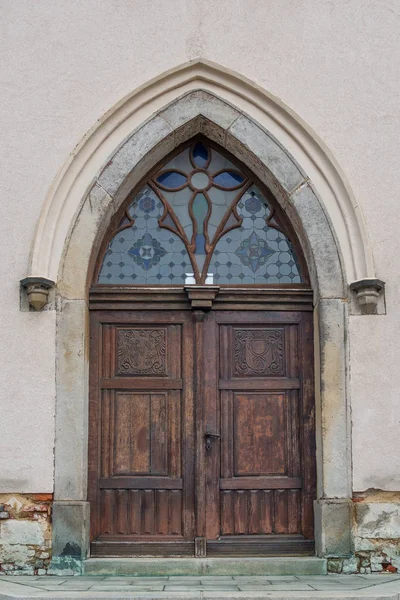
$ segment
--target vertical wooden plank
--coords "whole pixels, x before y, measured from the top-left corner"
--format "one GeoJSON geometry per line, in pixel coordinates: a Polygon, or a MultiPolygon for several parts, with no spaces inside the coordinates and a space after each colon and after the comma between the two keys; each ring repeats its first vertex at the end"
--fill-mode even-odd
{"type": "Polygon", "coordinates": [[[109,451],[109,470],[111,477],[115,472],[115,466],[114,468],[115,460],[115,437],[116,433],[115,418],[117,397],[118,393],[114,390],[110,390],[110,412],[109,417],[110,419],[108,427],[109,433],[108,443],[109,451]]]}
{"type": "Polygon", "coordinates": [[[110,420],[111,400],[112,390],[103,390],[101,396],[102,396],[101,407],[101,440],[100,457],[101,463],[100,472],[102,477],[108,477],[111,475],[110,454],[110,444],[112,432],[110,430],[110,420]]]}
{"type": "Polygon", "coordinates": [[[180,490],[169,490],[169,533],[172,535],[182,535],[182,495],[180,490]]]}
{"type": "Polygon", "coordinates": [[[130,472],[140,474],[150,474],[150,394],[132,394],[132,395],[134,401],[131,402],[131,414],[129,426],[130,434],[130,472]]]}
{"type": "Polygon", "coordinates": [[[101,351],[102,349],[101,360],[101,377],[110,377],[111,375],[111,327],[113,327],[109,324],[103,324],[102,329],[102,344],[101,351]]]}
{"type": "Polygon", "coordinates": [[[169,397],[171,401],[170,409],[173,413],[175,426],[170,439],[174,441],[173,450],[171,446],[171,476],[182,476],[183,480],[182,501],[182,533],[186,539],[195,539],[195,499],[196,495],[195,484],[196,471],[195,456],[195,417],[193,381],[194,371],[194,329],[191,312],[186,312],[185,321],[181,329],[182,341],[182,368],[183,390],[173,392],[169,397]]]}
{"type": "Polygon", "coordinates": [[[205,316],[204,311],[193,311],[194,327],[194,354],[193,358],[194,366],[194,372],[193,376],[194,384],[195,418],[196,427],[195,450],[195,488],[196,492],[195,507],[196,514],[195,517],[196,526],[195,535],[198,537],[206,537],[206,497],[205,464],[206,459],[204,439],[205,427],[204,389],[205,383],[203,375],[205,367],[204,362],[204,333],[203,329],[205,316]]]}
{"type": "Polygon", "coordinates": [[[275,496],[275,534],[284,534],[288,532],[288,519],[287,496],[287,490],[275,490],[274,494],[275,496]]]}
{"type": "Polygon", "coordinates": [[[182,329],[181,325],[177,324],[169,324],[167,332],[167,354],[168,376],[172,378],[181,378],[182,368],[181,362],[182,356],[181,347],[182,329]]]}
{"type": "Polygon", "coordinates": [[[288,502],[288,534],[295,534],[300,533],[299,522],[300,511],[301,505],[300,490],[294,489],[290,490],[290,488],[287,492],[288,502]]]}
{"type": "Polygon", "coordinates": [[[273,533],[274,529],[275,514],[274,497],[273,490],[260,490],[260,496],[261,494],[260,503],[261,508],[260,511],[260,534],[269,534],[273,533]]]}
{"type": "Polygon", "coordinates": [[[91,508],[90,536],[92,541],[101,533],[103,520],[102,495],[98,487],[98,480],[101,470],[100,460],[101,452],[101,417],[99,380],[101,375],[102,355],[102,332],[97,313],[91,313],[90,318],[90,362],[89,385],[89,412],[88,435],[88,498],[91,508]]]}
{"type": "Polygon", "coordinates": [[[263,490],[249,490],[249,523],[248,534],[261,534],[263,533],[261,528],[262,524],[261,514],[263,490]]]}
{"type": "Polygon", "coordinates": [[[205,452],[205,462],[203,468],[203,476],[206,482],[206,539],[216,539],[220,533],[220,493],[219,488],[221,459],[220,420],[220,395],[218,383],[218,374],[217,370],[219,351],[219,326],[215,320],[214,315],[211,311],[206,317],[203,324],[204,340],[206,347],[203,353],[203,369],[199,370],[199,374],[203,379],[204,383],[203,394],[204,401],[203,440],[202,447],[205,448],[204,434],[208,431],[219,437],[211,437],[211,449],[205,452]]]}
{"type": "MultiPolygon", "coordinates": [[[[297,390],[292,390],[287,392],[288,412],[287,440],[288,464],[288,474],[291,478],[301,476],[300,469],[300,458],[301,454],[299,444],[299,432],[300,428],[299,417],[299,406],[298,399],[299,395],[297,390]]],[[[299,365],[300,361],[299,350],[298,325],[290,325],[287,329],[288,347],[290,355],[288,363],[288,377],[297,377],[301,375],[299,365]]]]}
{"type": "Polygon", "coordinates": [[[288,401],[290,408],[289,432],[291,443],[290,447],[289,476],[294,477],[301,477],[301,460],[300,437],[300,427],[301,429],[299,410],[299,394],[298,390],[290,390],[288,393],[288,401]]]}
{"type": "Polygon", "coordinates": [[[129,490],[129,533],[139,535],[141,532],[141,490],[132,489],[134,490],[129,490]]]}
{"type": "Polygon", "coordinates": [[[145,489],[147,490],[142,490],[142,507],[141,514],[142,518],[141,529],[141,533],[145,535],[153,535],[155,528],[155,501],[154,503],[155,490],[149,489],[151,490],[145,489]]]}
{"type": "Polygon", "coordinates": [[[221,478],[229,478],[233,477],[233,452],[234,442],[233,419],[233,406],[232,391],[221,390],[220,394],[221,402],[220,407],[221,405],[221,478]]]}
{"type": "Polygon", "coordinates": [[[167,423],[167,409],[166,394],[151,394],[150,398],[150,421],[151,425],[150,440],[150,472],[154,475],[167,475],[167,423]]]}
{"type": "Polygon", "coordinates": [[[132,427],[132,422],[131,407],[134,401],[134,395],[117,393],[115,398],[114,407],[114,425],[115,429],[111,432],[114,449],[114,457],[113,474],[128,474],[132,471],[131,467],[132,427]]]}
{"type": "Polygon", "coordinates": [[[219,327],[220,333],[219,338],[220,348],[219,375],[221,379],[230,379],[231,375],[232,365],[231,366],[232,359],[229,357],[232,355],[231,338],[231,326],[226,325],[222,325],[219,327]]]}
{"type": "Polygon", "coordinates": [[[168,455],[169,467],[168,472],[171,477],[181,477],[181,447],[183,440],[181,438],[181,423],[182,419],[181,414],[181,394],[180,390],[170,390],[168,393],[168,405],[167,412],[168,426],[167,424],[169,442],[168,443],[168,455]]]}
{"type": "Polygon", "coordinates": [[[302,349],[302,367],[303,375],[302,398],[301,414],[302,430],[302,463],[303,467],[302,474],[303,480],[302,503],[302,534],[308,539],[313,539],[314,535],[314,523],[313,502],[316,496],[316,454],[315,431],[315,413],[314,380],[313,337],[313,315],[310,313],[303,313],[300,331],[300,346],[302,349]]]}
{"type": "Polygon", "coordinates": [[[116,490],[116,534],[128,534],[128,490],[120,490],[116,490]]]}
{"type": "Polygon", "coordinates": [[[101,529],[103,533],[108,534],[112,534],[115,532],[114,527],[114,519],[113,519],[115,507],[114,496],[114,490],[102,490],[101,497],[101,529]]]}
{"type": "Polygon", "coordinates": [[[247,491],[241,490],[236,490],[234,498],[234,514],[235,530],[235,534],[248,534],[248,495],[247,491]]]}
{"type": "Polygon", "coordinates": [[[234,493],[230,490],[225,490],[221,492],[221,535],[234,535],[234,493]]]}
{"type": "Polygon", "coordinates": [[[168,490],[155,490],[155,533],[159,535],[167,535],[169,532],[169,494],[168,490]]]}

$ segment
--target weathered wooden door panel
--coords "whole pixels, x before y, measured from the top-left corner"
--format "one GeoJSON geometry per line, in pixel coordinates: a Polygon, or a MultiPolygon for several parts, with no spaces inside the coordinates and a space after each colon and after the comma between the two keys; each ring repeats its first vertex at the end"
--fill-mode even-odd
{"type": "MultiPolygon", "coordinates": [[[[208,554],[265,554],[279,552],[313,551],[313,518],[311,497],[315,497],[314,407],[312,394],[312,343],[310,314],[304,313],[276,313],[239,311],[228,313],[220,312],[210,313],[209,319],[215,327],[208,326],[206,334],[218,348],[219,360],[219,379],[214,396],[209,401],[214,407],[216,415],[214,422],[215,433],[221,436],[220,444],[214,444],[205,466],[207,481],[218,482],[219,496],[216,501],[214,488],[205,503],[216,508],[207,511],[208,554]]],[[[205,411],[212,412],[212,405],[205,411]]]]}
{"type": "Polygon", "coordinates": [[[130,554],[140,553],[149,555],[193,553],[193,439],[192,372],[191,355],[192,347],[190,319],[168,312],[149,313],[134,312],[123,315],[115,313],[94,314],[92,326],[94,332],[93,351],[100,355],[98,373],[92,377],[93,392],[95,388],[101,403],[92,402],[91,421],[95,412],[97,416],[92,426],[92,434],[99,440],[98,453],[91,453],[91,468],[97,472],[97,482],[91,481],[90,496],[96,499],[95,513],[92,519],[93,544],[91,553],[99,555],[130,554]]]}
{"type": "Polygon", "coordinates": [[[92,515],[92,554],[99,556],[168,556],[195,555],[198,550],[210,556],[231,555],[256,556],[313,552],[313,501],[315,497],[315,463],[312,313],[307,311],[220,310],[207,312],[173,309],[169,310],[93,311],[92,316],[89,493],[92,515]]]}

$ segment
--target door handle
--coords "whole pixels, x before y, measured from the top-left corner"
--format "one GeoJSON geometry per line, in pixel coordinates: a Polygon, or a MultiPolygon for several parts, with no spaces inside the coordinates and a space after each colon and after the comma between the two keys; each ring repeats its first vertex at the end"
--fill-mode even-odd
{"type": "Polygon", "coordinates": [[[222,437],[218,434],[210,432],[206,432],[204,435],[206,441],[205,444],[206,451],[209,452],[212,448],[212,438],[217,438],[215,439],[222,437]]]}

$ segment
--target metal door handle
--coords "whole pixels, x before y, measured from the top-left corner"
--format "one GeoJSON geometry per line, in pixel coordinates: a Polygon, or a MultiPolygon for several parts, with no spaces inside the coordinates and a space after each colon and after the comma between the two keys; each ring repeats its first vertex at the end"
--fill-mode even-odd
{"type": "Polygon", "coordinates": [[[210,432],[206,432],[204,435],[206,442],[205,447],[207,452],[211,450],[212,448],[212,444],[211,442],[212,438],[218,438],[222,437],[218,434],[210,432]]]}

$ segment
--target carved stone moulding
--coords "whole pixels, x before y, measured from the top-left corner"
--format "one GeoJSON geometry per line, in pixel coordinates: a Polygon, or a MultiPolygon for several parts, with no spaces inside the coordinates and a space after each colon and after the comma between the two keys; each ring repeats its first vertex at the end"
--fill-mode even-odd
{"type": "Polygon", "coordinates": [[[350,284],[350,290],[355,294],[357,302],[362,313],[363,314],[377,314],[377,310],[379,298],[385,287],[385,282],[379,279],[371,278],[361,279],[350,284]]]}
{"type": "Polygon", "coordinates": [[[29,305],[33,307],[36,311],[42,310],[47,303],[50,290],[55,286],[55,282],[47,278],[30,276],[21,280],[20,284],[26,289],[29,305]]]}

